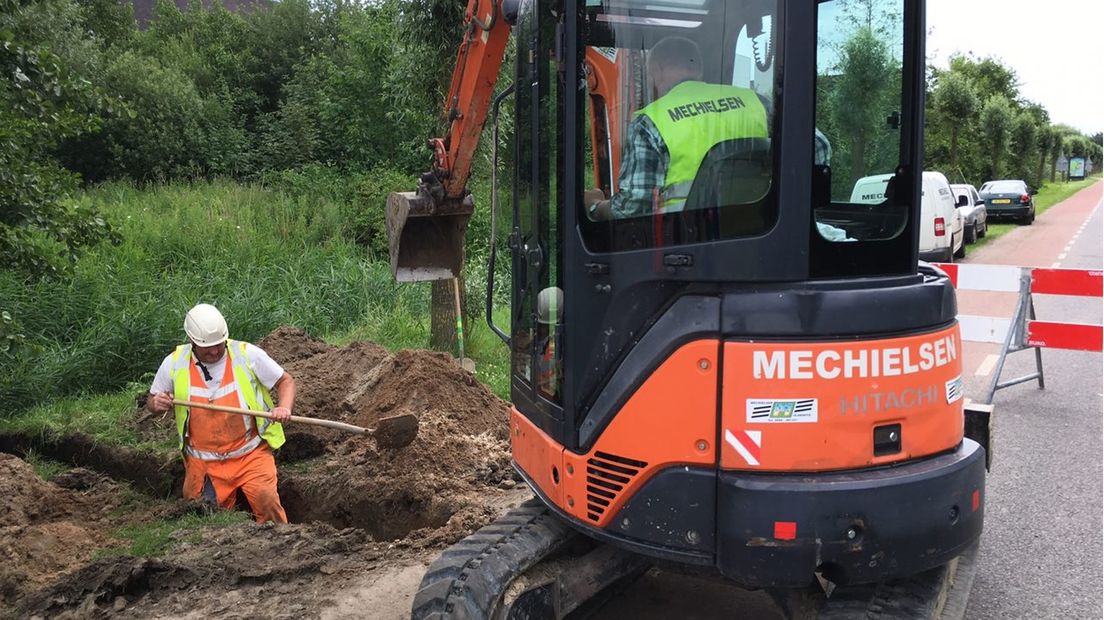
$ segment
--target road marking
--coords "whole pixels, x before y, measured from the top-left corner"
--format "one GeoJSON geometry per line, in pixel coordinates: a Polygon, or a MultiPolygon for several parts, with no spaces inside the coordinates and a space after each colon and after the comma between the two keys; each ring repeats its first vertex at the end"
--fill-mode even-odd
{"type": "Polygon", "coordinates": [[[1060,254],[1058,257],[1059,260],[1063,260],[1067,257],[1067,253],[1063,252],[1065,253],[1060,254]]]}
{"type": "Polygon", "coordinates": [[[1052,264],[1051,268],[1054,269],[1060,268],[1060,262],[1056,262],[1052,264]]]}
{"type": "Polygon", "coordinates": [[[997,365],[997,360],[1000,359],[997,355],[987,355],[984,361],[982,361],[980,366],[978,366],[976,371],[974,371],[974,375],[978,377],[988,377],[989,373],[993,372],[993,367],[997,365]]]}

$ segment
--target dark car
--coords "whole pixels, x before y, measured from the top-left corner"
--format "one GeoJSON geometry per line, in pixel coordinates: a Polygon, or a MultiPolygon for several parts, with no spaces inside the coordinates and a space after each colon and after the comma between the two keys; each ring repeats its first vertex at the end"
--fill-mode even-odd
{"type": "Polygon", "coordinates": [[[980,196],[984,200],[988,216],[995,219],[1013,219],[1025,224],[1031,224],[1035,218],[1035,207],[1033,195],[1037,194],[1037,190],[1030,188],[1023,180],[997,180],[987,182],[980,188],[980,196]]]}
{"type": "Polygon", "coordinates": [[[987,231],[987,211],[984,200],[982,200],[974,186],[967,184],[952,184],[951,188],[956,201],[956,206],[963,219],[963,226],[965,243],[974,243],[980,238],[985,236],[987,231]]]}

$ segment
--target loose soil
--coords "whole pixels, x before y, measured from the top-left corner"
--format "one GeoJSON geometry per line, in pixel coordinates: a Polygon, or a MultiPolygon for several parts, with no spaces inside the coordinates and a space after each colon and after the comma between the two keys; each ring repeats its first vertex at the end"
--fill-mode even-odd
{"type": "MultiPolygon", "coordinates": [[[[508,407],[446,354],[413,350],[392,353],[368,341],[334,348],[295,328],[282,327],[258,343],[297,380],[296,414],[373,427],[383,417],[409,412],[419,419],[419,431],[413,443],[402,449],[381,448],[369,435],[352,435],[317,427],[285,425],[288,443],[278,454],[281,497],[292,525],[242,523],[177,531],[168,552],[161,558],[137,558],[114,551],[120,526],[173,517],[196,509],[195,503],[152,501],[137,512],[121,509],[127,492],[141,491],[162,497],[164,488],[166,464],[156,456],[99,445],[101,459],[83,458],[64,441],[52,439],[58,460],[99,470],[98,462],[108,463],[106,476],[88,469],[69,470],[47,482],[38,478],[30,466],[14,456],[0,453],[0,615],[55,617],[335,617],[351,609],[374,618],[401,618],[409,611],[409,597],[395,596],[397,590],[411,593],[426,563],[439,551],[528,497],[511,468],[507,433],[508,407]],[[118,470],[121,461],[161,471],[158,485],[142,485],[118,470]]],[[[152,416],[136,407],[134,423],[144,436],[171,435],[176,431],[169,416],[152,416]]],[[[27,442],[8,437],[0,450],[24,454],[27,442]]],[[[88,439],[77,436],[69,440],[79,445],[88,439]]]]}

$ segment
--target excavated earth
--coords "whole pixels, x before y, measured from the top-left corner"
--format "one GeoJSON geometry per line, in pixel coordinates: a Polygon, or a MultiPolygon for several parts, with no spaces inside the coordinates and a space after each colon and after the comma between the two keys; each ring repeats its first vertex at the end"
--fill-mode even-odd
{"type": "MultiPolygon", "coordinates": [[[[335,348],[295,328],[282,327],[258,343],[297,380],[296,414],[373,427],[383,417],[410,412],[419,419],[419,432],[412,444],[402,449],[379,448],[370,435],[352,435],[312,426],[286,424],[287,444],[278,454],[280,494],[292,525],[241,523],[173,531],[166,554],[148,558],[127,555],[121,538],[126,529],[203,510],[197,503],[164,499],[167,482],[143,486],[144,477],[117,471],[97,472],[97,463],[127,461],[130,456],[72,451],[55,442],[39,452],[81,465],[44,481],[18,456],[0,453],[0,617],[235,617],[292,618],[358,616],[378,618],[404,617],[424,565],[439,551],[528,497],[511,469],[507,433],[508,407],[446,354],[416,350],[393,353],[366,341],[335,348]]],[[[141,437],[163,439],[175,433],[169,417],[152,416],[136,407],[133,422],[141,437]]],[[[153,458],[150,464],[179,492],[179,468],[153,458]]],[[[27,446],[0,437],[0,450],[19,453],[27,446]]]]}

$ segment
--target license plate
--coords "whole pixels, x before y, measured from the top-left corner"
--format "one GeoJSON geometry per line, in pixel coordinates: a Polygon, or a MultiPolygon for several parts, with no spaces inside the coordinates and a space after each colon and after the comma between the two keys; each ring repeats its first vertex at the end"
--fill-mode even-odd
{"type": "Polygon", "coordinates": [[[991,201],[994,204],[1010,204],[1011,200],[1009,199],[995,199],[991,201]]]}

